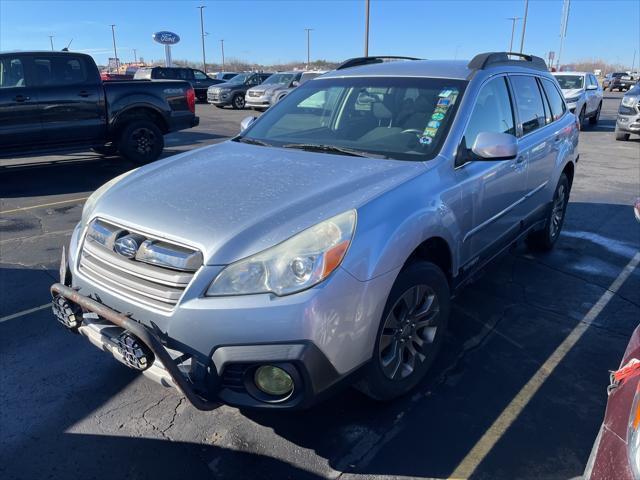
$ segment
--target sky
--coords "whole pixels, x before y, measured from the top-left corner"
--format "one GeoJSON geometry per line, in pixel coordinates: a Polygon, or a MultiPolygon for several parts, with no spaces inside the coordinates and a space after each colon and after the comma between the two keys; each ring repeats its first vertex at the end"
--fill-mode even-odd
{"type": "MultiPolygon", "coordinates": [[[[173,59],[202,61],[199,5],[204,5],[205,45],[208,62],[221,62],[220,39],[224,39],[225,57],[266,64],[305,60],[307,52],[305,28],[311,28],[311,59],[340,60],[363,54],[365,0],[256,0],[252,1],[192,0],[88,0],[62,1],[0,0],[0,50],[32,50],[50,49],[49,35],[54,35],[54,48],[61,49],[72,40],[71,50],[89,53],[102,65],[113,53],[110,23],[115,25],[118,54],[122,62],[133,60],[135,47],[138,56],[148,60],[164,58],[163,46],[152,42],[152,33],[161,30],[173,31],[182,38],[173,48],[173,59]]],[[[506,51],[511,37],[511,22],[507,17],[524,17],[524,0],[444,0],[371,0],[369,54],[404,55],[425,58],[470,58],[482,51],[506,51]]],[[[640,63],[640,0],[572,0],[562,62],[601,58],[611,63],[631,64],[636,49],[635,67],[640,63]]],[[[545,57],[549,51],[559,52],[562,0],[530,0],[524,51],[545,57]]],[[[518,20],[513,49],[519,49],[522,20],[518,20]]]]}

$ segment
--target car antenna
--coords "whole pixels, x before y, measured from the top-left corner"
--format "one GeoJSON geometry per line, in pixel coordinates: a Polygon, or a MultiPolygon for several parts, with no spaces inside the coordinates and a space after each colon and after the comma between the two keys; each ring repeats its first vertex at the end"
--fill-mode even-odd
{"type": "Polygon", "coordinates": [[[64,52],[68,52],[69,50],[69,48],[73,40],[73,38],[72,38],[66,47],[61,50],[64,52]]]}

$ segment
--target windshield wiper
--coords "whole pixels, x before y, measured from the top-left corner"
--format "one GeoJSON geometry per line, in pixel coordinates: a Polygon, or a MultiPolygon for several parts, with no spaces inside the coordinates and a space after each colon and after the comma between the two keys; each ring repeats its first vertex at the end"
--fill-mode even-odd
{"type": "Polygon", "coordinates": [[[254,145],[265,146],[272,146],[272,145],[266,142],[256,139],[246,137],[238,136],[234,138],[233,137],[232,141],[254,145]]]}
{"type": "Polygon", "coordinates": [[[281,146],[284,148],[290,148],[299,149],[307,151],[333,153],[358,157],[381,158],[390,158],[384,155],[352,149],[347,147],[340,147],[331,145],[313,144],[286,144],[281,146]]]}

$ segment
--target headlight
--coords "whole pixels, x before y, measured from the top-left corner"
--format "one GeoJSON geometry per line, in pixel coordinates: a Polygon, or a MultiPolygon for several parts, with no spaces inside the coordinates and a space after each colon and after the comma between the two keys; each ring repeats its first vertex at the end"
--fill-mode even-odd
{"type": "Polygon", "coordinates": [[[330,275],[341,263],[351,242],[356,224],[356,210],[350,210],[320,223],[267,250],[232,264],[223,269],[210,286],[207,292],[207,296],[221,296],[266,293],[270,292],[280,296],[298,292],[318,284],[330,275]]]}
{"type": "Polygon", "coordinates": [[[566,102],[569,103],[574,103],[578,101],[581,97],[580,94],[579,96],[571,97],[566,99],[566,102]]]}
{"type": "Polygon", "coordinates": [[[222,88],[218,90],[218,93],[228,93],[232,90],[228,88],[222,88]]]}
{"type": "Polygon", "coordinates": [[[81,224],[82,228],[88,223],[95,209],[97,202],[106,191],[118,182],[138,169],[137,168],[128,171],[108,181],[92,193],[87,200],[84,205],[81,218],[81,224]]]}
{"type": "Polygon", "coordinates": [[[634,107],[640,98],[639,96],[629,95],[625,95],[622,100],[621,104],[626,107],[634,107]]]}

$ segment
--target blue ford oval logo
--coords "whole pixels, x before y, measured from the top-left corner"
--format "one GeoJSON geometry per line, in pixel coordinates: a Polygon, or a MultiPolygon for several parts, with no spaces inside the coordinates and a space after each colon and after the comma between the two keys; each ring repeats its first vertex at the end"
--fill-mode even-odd
{"type": "Polygon", "coordinates": [[[114,251],[120,255],[129,258],[134,258],[142,242],[142,238],[138,235],[130,234],[116,240],[114,244],[114,251]]]}
{"type": "Polygon", "coordinates": [[[167,45],[172,45],[176,44],[180,41],[180,37],[176,34],[172,32],[166,31],[161,31],[153,34],[152,36],[153,40],[160,44],[167,45]]]}

